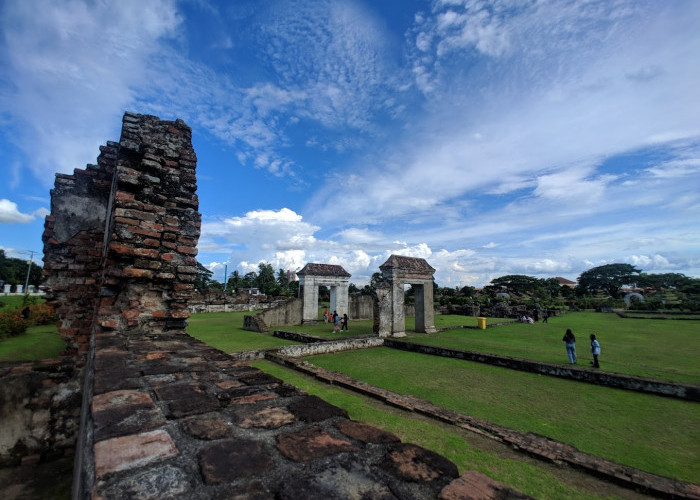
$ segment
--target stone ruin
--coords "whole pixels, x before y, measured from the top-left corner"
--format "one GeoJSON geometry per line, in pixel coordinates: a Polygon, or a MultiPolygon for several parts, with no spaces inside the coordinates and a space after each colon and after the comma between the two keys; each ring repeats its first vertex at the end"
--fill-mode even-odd
{"type": "MultiPolygon", "coordinates": [[[[190,500],[217,498],[284,499],[303,498],[403,498],[410,499],[529,498],[470,470],[460,476],[453,462],[419,446],[403,443],[391,433],[348,418],[346,412],[233,358],[185,334],[187,299],[192,291],[200,216],[197,210],[194,154],[189,129],[183,122],[127,113],[124,117],[121,141],[104,146],[97,163],[68,176],[58,175],[44,237],[49,301],[54,304],[60,317],[59,327],[74,369],[63,370],[59,360],[44,360],[35,366],[0,367],[1,438],[18,429],[17,420],[27,417],[34,428],[44,423],[47,428],[32,437],[54,446],[68,446],[77,437],[73,498],[186,498],[190,500]],[[77,379],[83,381],[80,427],[70,426],[77,379]]],[[[424,260],[392,255],[380,268],[386,280],[378,289],[376,317],[387,336],[403,334],[403,286],[410,283],[416,287],[416,330],[433,331],[432,269],[424,260]]],[[[55,450],[28,449],[27,441],[16,447],[25,465],[35,463],[55,450]]],[[[419,404],[413,411],[427,412],[427,405],[416,398],[387,394],[387,402],[405,409],[419,404]]],[[[269,357],[287,365],[295,363],[280,352],[269,357]]],[[[443,421],[448,413],[455,414],[436,407],[436,416],[443,421]]],[[[526,446],[533,438],[524,434],[519,446],[526,446]]],[[[629,474],[611,463],[613,474],[629,474]]],[[[368,391],[368,384],[358,383],[362,391],[368,391]]],[[[0,455],[7,442],[0,439],[0,455]]],[[[404,342],[374,338],[378,342],[404,342]]]]}
{"type": "Polygon", "coordinates": [[[411,284],[415,291],[415,328],[418,333],[432,333],[436,331],[434,324],[433,281],[433,276],[435,269],[430,266],[425,259],[395,255],[391,255],[380,267],[382,273],[383,281],[375,290],[376,296],[374,322],[374,332],[381,337],[405,337],[404,285],[411,284]]]}
{"type": "Polygon", "coordinates": [[[84,170],[76,169],[73,175],[56,174],[55,188],[51,191],[51,215],[47,216],[43,235],[46,301],[54,307],[59,318],[59,330],[71,353],[83,362],[94,327],[100,333],[112,330],[185,333],[187,304],[194,288],[197,248],[201,221],[196,193],[196,156],[191,144],[191,130],[183,121],[164,122],[155,117],[125,113],[120,142],[109,142],[100,149],[97,165],[88,165],[84,170]]]}
{"type": "MultiPolygon", "coordinates": [[[[125,113],[120,141],[103,145],[97,164],[69,175],[58,175],[52,195],[52,213],[46,219],[44,236],[48,299],[59,315],[59,329],[74,365],[80,367],[68,382],[83,381],[80,426],[77,437],[73,498],[259,498],[455,498],[473,486],[448,459],[414,445],[402,443],[396,436],[348,418],[347,413],[186,335],[187,301],[193,290],[200,219],[196,194],[196,158],[191,145],[191,131],[182,121],[168,122],[155,117],[125,113]]],[[[409,283],[424,279],[422,274],[389,267],[386,274],[409,283]]],[[[348,277],[336,272],[336,307],[342,307],[341,298],[348,277]]],[[[36,403],[56,407],[64,404],[52,393],[36,403]]],[[[432,327],[432,310],[419,323],[425,331],[432,327]]],[[[33,368],[23,367],[8,374],[15,380],[33,368]]],[[[69,386],[61,379],[54,394],[69,386]]],[[[431,303],[432,287],[423,300],[431,303]]],[[[51,386],[38,380],[32,387],[51,386]]]]}
{"type": "Polygon", "coordinates": [[[348,312],[348,294],[350,274],[339,265],[312,263],[307,263],[298,273],[301,297],[303,301],[302,310],[302,324],[314,324],[318,322],[318,310],[319,286],[328,286],[330,290],[330,312],[337,311],[341,315],[348,312]]]}

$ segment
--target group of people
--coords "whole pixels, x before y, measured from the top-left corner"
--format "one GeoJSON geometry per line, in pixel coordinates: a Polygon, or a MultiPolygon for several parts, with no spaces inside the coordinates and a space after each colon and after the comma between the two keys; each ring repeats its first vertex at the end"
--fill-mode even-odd
{"type": "MultiPolygon", "coordinates": [[[[571,329],[567,329],[562,339],[565,343],[568,357],[570,364],[576,364],[577,360],[575,342],[575,337],[571,329]]],[[[601,351],[600,343],[596,338],[596,334],[590,334],[590,350],[594,360],[589,363],[595,368],[600,368],[598,357],[601,351]]]]}
{"type": "MultiPolygon", "coordinates": [[[[535,309],[532,316],[528,315],[527,313],[517,318],[520,322],[532,324],[539,321],[539,310],[535,309]]],[[[547,310],[545,310],[542,317],[543,323],[547,323],[549,315],[547,310]]]]}
{"type": "Polygon", "coordinates": [[[345,312],[342,317],[334,310],[332,314],[326,309],[323,314],[323,319],[324,323],[330,322],[334,325],[333,332],[334,334],[342,330],[349,331],[348,325],[349,319],[347,314],[345,312]]]}

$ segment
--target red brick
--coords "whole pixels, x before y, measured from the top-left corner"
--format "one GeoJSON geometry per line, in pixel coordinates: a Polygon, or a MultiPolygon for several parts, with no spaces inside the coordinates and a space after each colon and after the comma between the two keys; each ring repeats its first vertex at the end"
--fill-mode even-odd
{"type": "Polygon", "coordinates": [[[124,277],[131,278],[140,278],[151,279],[153,276],[153,271],[129,267],[124,269],[123,269],[122,273],[124,277]]]}
{"type": "Polygon", "coordinates": [[[139,226],[140,222],[139,220],[131,218],[119,217],[115,217],[114,220],[115,224],[123,224],[129,226],[139,226]]]}
{"type": "Polygon", "coordinates": [[[190,255],[197,255],[198,251],[196,247],[182,246],[177,246],[176,248],[179,253],[190,255]]]}
{"type": "Polygon", "coordinates": [[[157,430],[140,434],[114,438],[99,442],[94,445],[94,456],[96,477],[100,478],[106,474],[140,467],[178,455],[179,451],[169,434],[163,430],[157,430]]]}

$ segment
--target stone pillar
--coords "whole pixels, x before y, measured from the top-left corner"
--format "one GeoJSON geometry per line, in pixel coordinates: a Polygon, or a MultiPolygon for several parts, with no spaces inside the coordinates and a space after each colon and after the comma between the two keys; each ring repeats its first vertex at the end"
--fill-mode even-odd
{"type": "Polygon", "coordinates": [[[303,286],[302,321],[303,324],[314,324],[318,322],[318,302],[319,292],[315,277],[311,276],[306,277],[300,277],[300,286],[303,286]]]}
{"type": "Polygon", "coordinates": [[[421,284],[414,284],[415,294],[415,324],[416,332],[423,333],[433,333],[437,331],[434,325],[433,289],[433,282],[427,280],[421,284]]]}
{"type": "Polygon", "coordinates": [[[11,289],[11,285],[8,284],[4,284],[6,285],[3,285],[3,293],[8,294],[9,294],[11,289]]]}
{"type": "Polygon", "coordinates": [[[402,281],[398,279],[392,279],[391,284],[391,293],[390,297],[392,314],[391,329],[392,336],[397,337],[405,337],[405,307],[404,309],[405,296],[403,288],[404,285],[402,281]]]}
{"type": "Polygon", "coordinates": [[[332,285],[329,287],[330,291],[330,295],[329,306],[330,312],[337,311],[342,317],[342,314],[338,308],[337,303],[337,287],[332,285]]]}
{"type": "Polygon", "coordinates": [[[18,294],[22,294],[24,286],[19,284],[17,285],[16,286],[16,293],[18,294]]]}
{"type": "Polygon", "coordinates": [[[372,292],[373,296],[373,333],[382,338],[390,337],[392,333],[391,327],[392,325],[392,312],[391,285],[387,283],[383,283],[374,288],[372,292]]]}
{"type": "Polygon", "coordinates": [[[350,317],[349,304],[349,284],[347,281],[336,286],[337,292],[337,301],[336,305],[338,313],[342,316],[342,314],[347,313],[350,317]]]}

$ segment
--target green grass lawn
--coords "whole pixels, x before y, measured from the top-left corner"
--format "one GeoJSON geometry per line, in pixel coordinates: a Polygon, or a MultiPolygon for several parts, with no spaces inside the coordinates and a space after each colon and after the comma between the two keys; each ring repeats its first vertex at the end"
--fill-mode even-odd
{"type": "Polygon", "coordinates": [[[254,312],[224,312],[220,313],[203,313],[190,315],[187,331],[190,335],[214,347],[227,353],[250,351],[277,347],[296,343],[277,338],[269,334],[265,334],[248,331],[243,329],[243,316],[256,314],[254,312]]]}
{"type": "MultiPolygon", "coordinates": [[[[330,338],[339,338],[356,335],[368,335],[373,334],[373,320],[350,320],[349,325],[349,329],[347,332],[333,333],[333,325],[330,323],[323,323],[319,314],[319,323],[315,325],[291,325],[275,328],[282,330],[301,332],[316,336],[330,338]]],[[[445,328],[465,326],[477,326],[477,318],[459,315],[435,315],[434,322],[436,328],[445,328]]],[[[415,333],[415,317],[407,317],[405,320],[405,327],[407,334],[415,333]]],[[[489,321],[495,322],[506,321],[513,321],[505,318],[489,318],[489,321]]],[[[415,334],[420,336],[425,334],[415,334]]]]}
{"type": "MultiPolygon", "coordinates": [[[[411,341],[428,344],[517,357],[553,363],[568,364],[564,343],[561,339],[566,329],[571,328],[576,337],[577,353],[580,367],[587,368],[591,357],[589,347],[589,334],[595,333],[602,347],[600,362],[603,370],[664,380],[700,385],[700,321],[684,321],[623,319],[614,314],[606,314],[591,312],[578,312],[550,318],[548,323],[523,324],[516,323],[484,330],[462,329],[451,330],[430,334],[415,334],[409,336],[411,341]]],[[[436,326],[441,322],[437,318],[453,321],[451,316],[436,316],[436,326]]]]}
{"type": "Polygon", "coordinates": [[[551,470],[557,468],[524,456],[506,456],[493,449],[483,449],[477,444],[470,443],[468,435],[446,425],[434,422],[418,416],[382,405],[373,400],[330,385],[321,383],[307,376],[267,361],[257,361],[252,363],[262,370],[348,411],[350,418],[369,423],[395,434],[405,442],[418,444],[452,460],[463,474],[466,470],[476,470],[517,490],[542,500],[558,500],[564,498],[575,500],[590,500],[604,498],[618,498],[609,495],[609,488],[605,485],[596,487],[572,478],[563,468],[561,474],[555,475],[551,470]]]}
{"type": "MultiPolygon", "coordinates": [[[[15,309],[22,307],[24,303],[25,297],[24,295],[0,295],[0,312],[3,311],[15,309]]],[[[36,303],[37,304],[45,302],[42,296],[34,295],[29,295],[29,303],[32,304],[36,303]]]]}
{"type": "Polygon", "coordinates": [[[56,325],[40,325],[28,328],[26,333],[19,336],[0,340],[0,362],[11,362],[30,361],[53,358],[57,358],[65,348],[65,344],[57,330],[56,325]]]}
{"type": "Polygon", "coordinates": [[[583,451],[658,474],[693,482],[700,478],[700,404],[613,389],[452,359],[440,358],[382,348],[309,357],[309,362],[327,369],[345,373],[362,381],[400,393],[414,395],[439,405],[521,431],[538,433],[573,445],[583,451]]]}

